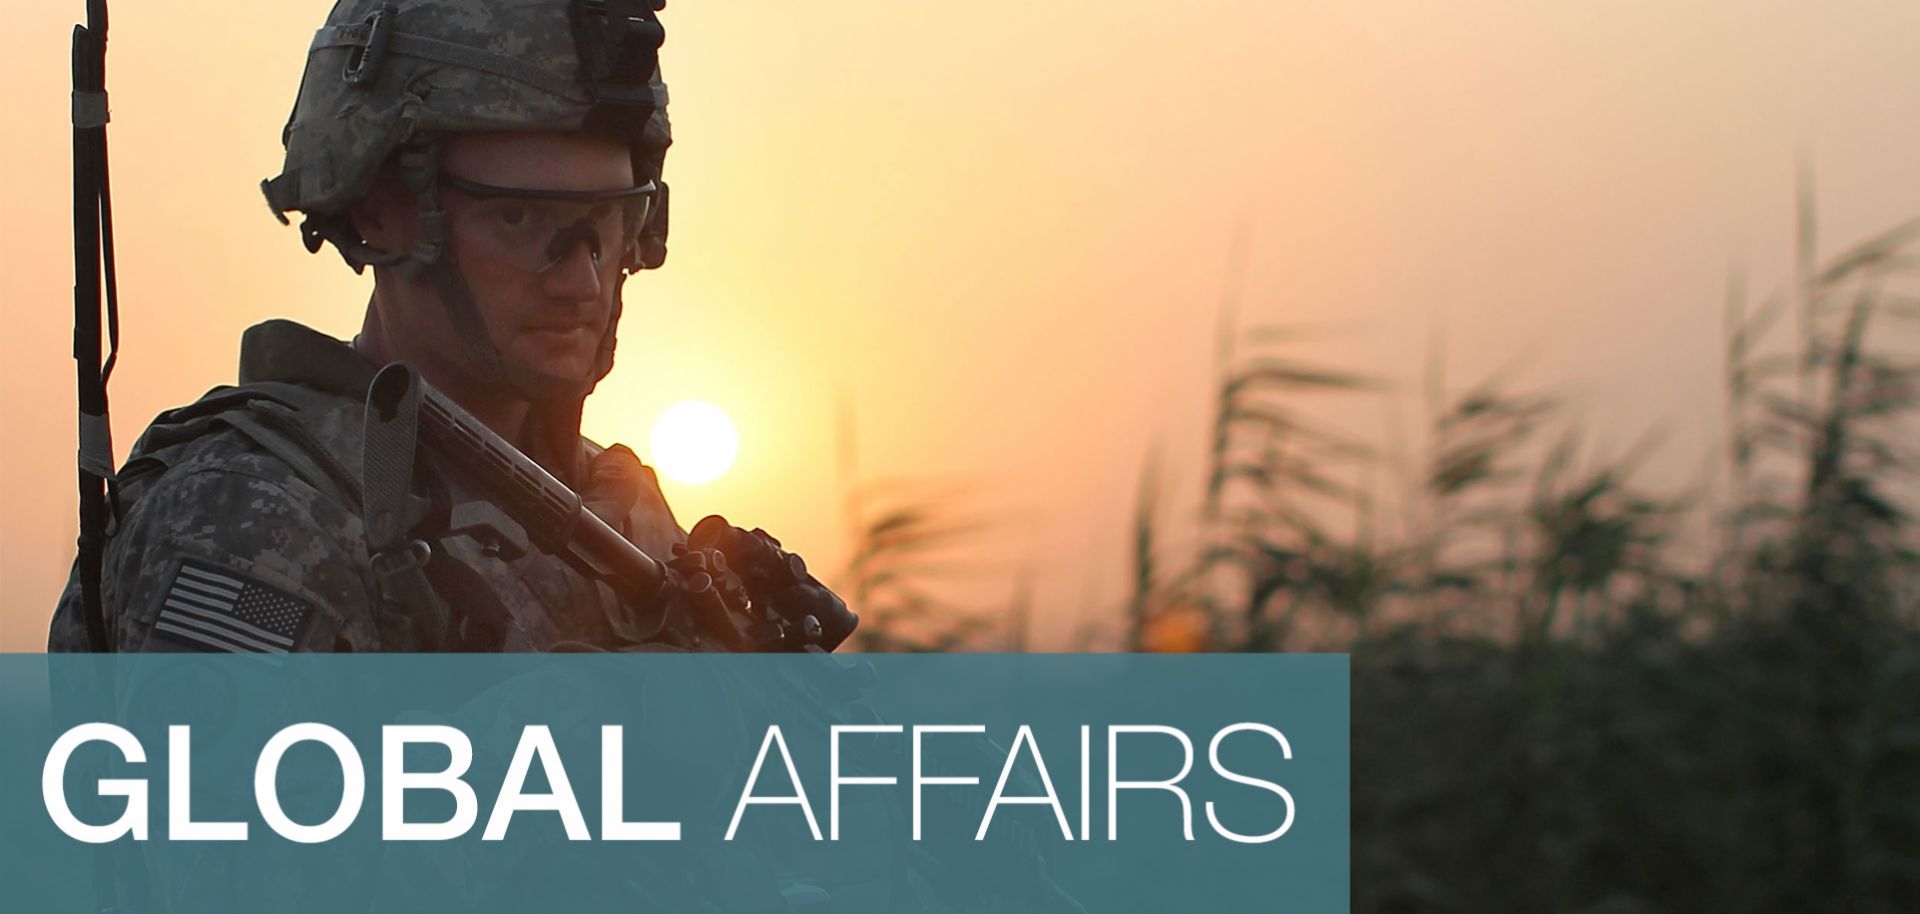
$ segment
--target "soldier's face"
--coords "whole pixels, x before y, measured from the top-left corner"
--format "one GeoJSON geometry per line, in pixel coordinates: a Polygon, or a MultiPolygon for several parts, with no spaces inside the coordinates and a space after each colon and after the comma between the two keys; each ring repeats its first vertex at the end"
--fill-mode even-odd
{"type": "MultiPolygon", "coordinates": [[[[583,236],[545,269],[536,271],[489,248],[480,231],[511,232],[520,228],[527,217],[509,202],[479,201],[443,189],[442,201],[454,230],[449,233],[456,258],[495,346],[508,358],[542,373],[569,378],[589,378],[595,367],[599,344],[612,319],[614,298],[620,278],[622,251],[593,243],[583,236]]],[[[453,136],[443,147],[442,171],[459,178],[494,187],[566,191],[610,191],[633,187],[634,179],[628,147],[599,138],[553,133],[490,133],[453,136]]],[[[447,339],[451,352],[459,352],[457,340],[447,339]]],[[[537,240],[544,246],[551,232],[537,240]]]]}

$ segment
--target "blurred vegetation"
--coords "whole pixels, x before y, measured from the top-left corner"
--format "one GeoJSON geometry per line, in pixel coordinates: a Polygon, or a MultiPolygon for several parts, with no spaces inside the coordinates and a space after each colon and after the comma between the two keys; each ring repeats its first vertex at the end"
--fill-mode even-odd
{"type": "MultiPolygon", "coordinates": [[[[1811,195],[1804,192],[1792,286],[1751,305],[1734,279],[1727,304],[1725,441],[1705,477],[1678,491],[1649,491],[1634,471],[1661,443],[1653,435],[1616,456],[1597,456],[1563,402],[1493,378],[1451,395],[1437,356],[1427,378],[1424,457],[1355,439],[1313,419],[1315,405],[1392,396],[1383,380],[1294,359],[1301,330],[1235,327],[1228,308],[1196,536],[1169,537],[1162,460],[1147,461],[1130,536],[1131,594],[1120,617],[1130,649],[1165,651],[1347,651],[1353,655],[1353,859],[1355,911],[1884,912],[1920,910],[1920,530],[1911,511],[1920,485],[1919,219],[1823,260],[1817,257],[1811,195]]],[[[912,586],[911,555],[954,534],[938,502],[860,513],[857,605],[886,607],[863,627],[869,650],[977,645],[978,629],[912,586]]]]}
{"type": "Polygon", "coordinates": [[[854,548],[845,570],[836,578],[835,589],[862,618],[851,645],[865,651],[920,652],[961,650],[993,625],[989,616],[944,596],[943,587],[975,570],[951,554],[979,536],[986,524],[959,514],[962,493],[927,481],[901,481],[854,486],[847,498],[847,521],[854,548]]]}
{"type": "Polygon", "coordinates": [[[1339,650],[1353,653],[1354,902],[1356,911],[1920,911],[1920,530],[1911,511],[1920,461],[1920,310],[1903,292],[1920,269],[1920,220],[1819,261],[1810,204],[1803,201],[1794,286],[1750,308],[1735,283],[1726,318],[1726,443],[1710,477],[1681,492],[1648,492],[1633,471],[1658,442],[1652,437],[1615,458],[1593,458],[1563,403],[1492,380],[1449,398],[1437,367],[1428,382],[1427,456],[1415,467],[1312,422],[1305,407],[1315,399],[1374,395],[1384,384],[1283,357],[1289,339],[1267,327],[1233,335],[1218,388],[1198,544],[1183,563],[1160,540],[1151,509],[1136,515],[1132,644],[1145,650],[1339,650]],[[1373,507],[1383,476],[1406,480],[1391,518],[1373,507]]]}
{"type": "MultiPolygon", "coordinates": [[[[966,490],[962,486],[935,479],[865,478],[859,465],[857,429],[851,402],[843,397],[837,416],[837,455],[845,535],[851,546],[847,563],[827,581],[862,619],[847,648],[866,651],[907,652],[948,651],[976,647],[979,638],[994,627],[990,615],[946,596],[956,581],[978,575],[980,569],[965,560],[966,547],[977,541],[990,524],[965,512],[966,490]]],[[[1023,597],[1017,599],[1010,622],[1020,637],[1024,635],[1026,605],[1023,597]]],[[[1022,651],[1025,642],[1015,637],[1005,647],[1022,651]]]]}

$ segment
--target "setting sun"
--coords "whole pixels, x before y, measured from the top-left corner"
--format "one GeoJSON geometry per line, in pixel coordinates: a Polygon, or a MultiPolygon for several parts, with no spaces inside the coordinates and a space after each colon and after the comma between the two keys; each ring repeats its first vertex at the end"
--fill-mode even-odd
{"type": "Polygon", "coordinates": [[[731,467],[738,453],[739,441],[737,430],[731,418],[717,406],[703,401],[684,401],[667,408],[654,423],[650,438],[651,462],[670,478],[684,484],[704,484],[719,478],[731,467]]]}

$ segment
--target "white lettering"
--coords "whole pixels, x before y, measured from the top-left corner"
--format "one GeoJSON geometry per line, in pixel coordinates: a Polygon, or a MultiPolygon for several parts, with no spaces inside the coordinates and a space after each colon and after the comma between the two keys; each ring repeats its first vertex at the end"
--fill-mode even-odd
{"type": "Polygon", "coordinates": [[[1213,829],[1222,836],[1236,842],[1252,844],[1270,842],[1285,834],[1294,822],[1295,806],[1293,798],[1287,790],[1274,783],[1233,772],[1224,767],[1219,760],[1218,749],[1224,737],[1235,732],[1254,731],[1268,734],[1281,745],[1284,758],[1291,760],[1292,756],[1290,745],[1284,736],[1274,728],[1260,723],[1239,723],[1218,731],[1210,741],[1209,750],[1210,765],[1224,779],[1238,783],[1262,788],[1280,796],[1286,805],[1285,819],[1276,831],[1257,836],[1245,836],[1226,829],[1217,818],[1213,801],[1205,802],[1205,813],[1213,829]]]}
{"type": "Polygon", "coordinates": [[[1018,731],[1013,746],[1009,751],[985,814],[976,833],[976,841],[984,840],[997,807],[1002,804],[1025,805],[1049,805],[1055,814],[1064,840],[1073,841],[1072,832],[1030,728],[1023,724],[1018,731]],[[1003,793],[1022,746],[1026,745],[1031,753],[1045,792],[1045,797],[1005,797],[1003,793]]]}
{"type": "Polygon", "coordinates": [[[591,840],[585,820],[572,791],[549,728],[542,724],[525,727],[483,834],[483,841],[503,841],[513,814],[519,811],[554,811],[560,815],[569,841],[591,840]],[[546,794],[524,794],[524,784],[534,756],[538,757],[552,791],[546,794]]]}
{"type": "Polygon", "coordinates": [[[681,837],[681,824],[677,822],[628,822],[623,819],[624,797],[623,726],[607,725],[602,727],[602,796],[601,839],[633,841],[678,841],[681,837]]]}
{"type": "Polygon", "coordinates": [[[902,725],[872,724],[868,725],[834,725],[830,727],[830,820],[829,835],[831,840],[839,840],[840,806],[839,802],[840,788],[844,785],[865,785],[876,786],[895,785],[899,781],[894,777],[842,777],[840,767],[840,738],[843,733],[874,734],[903,732],[902,725]]]}
{"type": "Polygon", "coordinates": [[[459,729],[443,725],[389,725],[382,728],[382,836],[385,841],[432,841],[454,839],[468,833],[477,819],[477,799],[474,789],[461,778],[472,764],[473,752],[469,738],[459,729]],[[446,822],[407,822],[405,815],[405,793],[409,790],[438,790],[452,795],[456,806],[452,817],[446,822]],[[405,750],[410,744],[437,744],[447,747],[450,758],[446,769],[436,772],[410,772],[405,770],[405,750]]]}
{"type": "Polygon", "coordinates": [[[248,827],[246,822],[194,822],[191,817],[191,756],[190,727],[183,725],[168,726],[169,741],[168,808],[169,821],[168,840],[195,841],[243,841],[247,839],[248,827]]]}
{"type": "Polygon", "coordinates": [[[316,723],[301,723],[284,728],[268,740],[255,767],[254,788],[261,815],[272,830],[291,841],[308,844],[325,842],[336,838],[348,828],[360,811],[365,796],[365,772],[354,746],[342,732],[328,725],[316,723]],[[333,815],[321,824],[309,826],[295,822],[284,813],[277,792],[277,770],[286,751],[300,742],[318,742],[332,750],[340,763],[343,775],[342,798],[333,815]]]}
{"type": "Polygon", "coordinates": [[[985,725],[928,725],[913,727],[911,748],[912,770],[911,824],[913,840],[917,841],[922,839],[922,805],[923,785],[978,785],[981,781],[976,777],[931,777],[923,775],[923,735],[927,733],[985,733],[985,725]]]}
{"type": "Polygon", "coordinates": [[[61,735],[52,746],[43,768],[42,789],[44,803],[52,820],[67,835],[84,843],[103,844],[130,834],[135,841],[147,840],[148,785],[143,779],[101,779],[97,790],[101,797],[118,796],[127,798],[127,808],[117,820],[104,825],[91,825],[80,821],[71,811],[64,789],[65,772],[72,755],[80,745],[90,742],[106,742],[118,748],[126,762],[138,764],[146,762],[143,748],[136,738],[124,728],[104,723],[89,723],[74,727],[61,735]]]}
{"type": "Polygon", "coordinates": [[[723,840],[732,841],[745,809],[749,805],[800,805],[814,840],[821,840],[821,832],[779,725],[770,725],[757,755],[748,779],[723,840]],[[753,792],[770,746],[777,746],[795,792],[792,797],[755,797],[753,792]]]}
{"type": "Polygon", "coordinates": [[[1181,802],[1184,840],[1193,841],[1191,802],[1186,792],[1176,785],[1186,777],[1193,765],[1194,753],[1190,739],[1181,730],[1161,725],[1113,725],[1108,732],[1108,841],[1117,840],[1117,796],[1121,789],[1161,789],[1175,794],[1181,802]],[[1179,773],[1169,779],[1158,781],[1120,781],[1118,773],[1118,738],[1123,733],[1158,734],[1176,737],[1184,749],[1184,758],[1179,773]]]}
{"type": "Polygon", "coordinates": [[[1080,728],[1080,840],[1085,841],[1090,840],[1090,814],[1091,808],[1090,777],[1091,759],[1090,736],[1090,726],[1083,724],[1080,728]]]}

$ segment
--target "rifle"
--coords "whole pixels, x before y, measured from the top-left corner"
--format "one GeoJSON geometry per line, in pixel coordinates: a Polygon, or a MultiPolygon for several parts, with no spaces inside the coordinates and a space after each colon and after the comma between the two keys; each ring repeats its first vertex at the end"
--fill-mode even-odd
{"type": "MultiPolygon", "coordinates": [[[[665,563],[644,552],[591,511],[575,492],[428,383],[411,364],[395,363],[380,370],[367,390],[367,481],[370,504],[383,486],[404,489],[411,477],[416,442],[519,526],[537,548],[563,559],[584,575],[608,583],[638,618],[658,618],[657,632],[695,645],[710,644],[737,651],[830,651],[839,646],[858,624],[858,616],[807,572],[805,562],[761,531],[743,531],[714,516],[697,523],[686,547],[665,563]]],[[[401,520],[377,509],[366,518],[370,543],[389,538],[401,520]]]]}

